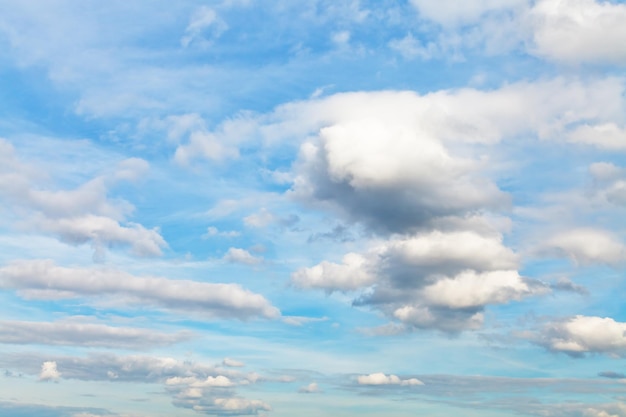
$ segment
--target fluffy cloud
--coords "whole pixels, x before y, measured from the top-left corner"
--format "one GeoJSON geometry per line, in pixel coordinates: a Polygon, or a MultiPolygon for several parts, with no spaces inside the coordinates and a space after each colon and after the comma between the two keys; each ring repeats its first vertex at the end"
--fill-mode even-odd
{"type": "Polygon", "coordinates": [[[432,328],[453,332],[469,329],[477,329],[482,325],[484,308],[489,305],[506,303],[527,297],[546,293],[549,289],[543,284],[521,277],[516,270],[518,262],[518,256],[502,244],[502,236],[493,230],[487,234],[481,234],[474,231],[448,232],[434,231],[405,237],[397,236],[382,242],[363,255],[354,253],[345,256],[342,265],[325,261],[313,267],[300,269],[292,274],[292,282],[298,287],[323,289],[328,292],[362,290],[354,302],[358,305],[367,305],[381,310],[392,319],[397,320],[411,328],[432,328]]]}
{"type": "Polygon", "coordinates": [[[407,386],[424,385],[423,382],[415,378],[401,379],[397,376],[392,374],[386,375],[383,373],[371,373],[373,374],[357,376],[357,380],[358,384],[363,385],[398,385],[407,386]]]}
{"type": "Polygon", "coordinates": [[[257,265],[263,262],[263,258],[253,256],[250,252],[244,249],[231,247],[223,257],[224,260],[232,263],[236,263],[248,265],[257,265]]]}
{"type": "Polygon", "coordinates": [[[541,0],[534,5],[529,15],[532,26],[534,47],[530,51],[536,54],[552,60],[574,64],[587,62],[605,64],[603,63],[626,64],[626,52],[622,46],[626,41],[626,29],[623,24],[626,19],[626,5],[606,1],[584,0],[541,0]]]}
{"type": "Polygon", "coordinates": [[[343,257],[343,262],[340,264],[324,261],[314,267],[298,269],[292,276],[292,282],[297,286],[301,288],[316,289],[322,289],[328,292],[331,292],[336,290],[343,291],[359,289],[373,284],[376,280],[376,276],[368,270],[369,261],[366,257],[356,253],[349,253],[343,257]]]}
{"type": "Polygon", "coordinates": [[[11,143],[0,139],[0,201],[8,201],[23,220],[17,223],[23,228],[50,233],[67,243],[75,245],[89,243],[93,245],[96,259],[102,259],[106,248],[117,246],[130,246],[132,253],[138,256],[160,256],[167,245],[157,229],[147,229],[142,225],[126,221],[134,207],[126,201],[109,199],[107,195],[108,189],[120,181],[134,181],[145,174],[149,166],[145,160],[131,158],[120,162],[111,173],[94,178],[73,189],[50,190],[41,186],[43,174],[39,173],[31,165],[20,162],[11,143]]]}
{"type": "Polygon", "coordinates": [[[549,323],[536,338],[536,342],[553,351],[562,352],[574,356],[578,356],[588,353],[603,353],[621,357],[626,354],[626,323],[616,321],[611,318],[578,315],[568,319],[549,323]]]}
{"type": "Polygon", "coordinates": [[[610,233],[602,230],[589,228],[579,228],[559,233],[548,239],[541,246],[538,251],[546,255],[551,255],[564,256],[568,257],[577,264],[586,265],[596,263],[606,264],[616,266],[626,261],[626,247],[617,237],[610,233]]]}
{"type": "Polygon", "coordinates": [[[15,262],[0,268],[0,288],[17,290],[23,297],[43,299],[52,299],[86,297],[91,298],[114,297],[117,302],[138,303],[178,311],[195,312],[214,317],[232,317],[245,319],[257,316],[271,318],[279,316],[279,310],[261,295],[253,293],[236,284],[219,284],[182,280],[177,280],[155,277],[137,277],[124,272],[107,269],[71,268],[57,266],[52,261],[37,260],[15,262]]]}
{"type": "Polygon", "coordinates": [[[39,381],[55,381],[59,380],[61,375],[57,368],[57,363],[54,361],[45,361],[41,366],[41,371],[39,375],[39,381]]]}
{"type": "Polygon", "coordinates": [[[74,321],[60,321],[48,323],[43,322],[7,321],[0,321],[0,343],[58,345],[117,348],[136,349],[144,349],[155,346],[170,345],[190,338],[191,334],[187,332],[182,332],[175,334],[166,334],[144,329],[106,326],[102,324],[86,323],[74,321]]]}

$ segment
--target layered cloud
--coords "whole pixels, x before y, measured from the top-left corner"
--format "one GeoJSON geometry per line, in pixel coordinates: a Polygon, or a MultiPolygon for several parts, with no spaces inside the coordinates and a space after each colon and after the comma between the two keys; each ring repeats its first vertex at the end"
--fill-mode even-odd
{"type": "Polygon", "coordinates": [[[383,373],[371,373],[373,374],[357,376],[357,380],[358,384],[363,385],[370,385],[374,386],[383,385],[394,385],[409,386],[424,385],[423,382],[415,378],[402,379],[395,375],[391,374],[387,375],[383,373]]]}
{"type": "Polygon", "coordinates": [[[86,381],[95,381],[151,383],[161,384],[170,395],[175,406],[189,408],[201,413],[211,415],[244,415],[255,414],[263,410],[268,411],[272,408],[265,402],[258,400],[250,400],[237,395],[236,387],[255,383],[258,379],[257,374],[222,369],[217,366],[178,360],[169,357],[100,355],[86,357],[67,357],[61,356],[42,362],[40,370],[30,365],[35,358],[28,356],[15,356],[13,366],[21,368],[28,373],[38,372],[40,381],[61,381],[70,379],[86,381]]]}
{"type": "Polygon", "coordinates": [[[256,317],[274,318],[280,315],[279,310],[261,295],[249,291],[236,284],[221,284],[184,280],[178,280],[156,277],[137,277],[125,272],[101,268],[70,268],[58,266],[51,261],[36,260],[15,262],[0,268],[0,288],[16,290],[22,297],[29,298],[55,300],[69,298],[107,299],[132,305],[146,305],[176,311],[193,312],[212,317],[236,318],[245,319],[256,317]]]}
{"type": "Polygon", "coordinates": [[[18,225],[29,230],[43,231],[58,237],[61,241],[75,245],[89,243],[94,247],[96,259],[102,259],[107,248],[116,246],[129,247],[134,255],[146,257],[159,256],[167,245],[157,229],[148,229],[141,225],[126,220],[134,208],[128,201],[112,199],[107,196],[108,189],[120,181],[133,181],[143,176],[150,166],[142,159],[133,158],[122,161],[116,166],[112,173],[94,178],[73,189],[53,189],[43,186],[46,175],[32,165],[22,162],[18,157],[13,146],[7,141],[0,139],[0,201],[4,201],[12,206],[14,215],[19,216],[18,225]]]}
{"type": "Polygon", "coordinates": [[[0,321],[0,343],[25,345],[30,344],[76,346],[133,349],[144,349],[157,346],[170,345],[191,338],[191,332],[181,332],[173,334],[167,334],[147,329],[108,326],[103,324],[84,322],[73,320],[51,322],[13,321],[0,321]]]}

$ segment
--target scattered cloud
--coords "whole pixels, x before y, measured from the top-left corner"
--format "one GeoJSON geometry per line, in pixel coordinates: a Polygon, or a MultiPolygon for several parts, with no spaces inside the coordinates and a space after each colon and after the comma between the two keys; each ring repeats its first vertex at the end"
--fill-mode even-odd
{"type": "Polygon", "coordinates": [[[254,256],[248,251],[244,249],[231,247],[224,256],[223,259],[228,262],[249,265],[257,265],[263,263],[263,258],[254,256]]]}
{"type": "Polygon", "coordinates": [[[602,353],[614,356],[621,357],[626,354],[626,323],[618,322],[608,317],[599,317],[578,315],[570,318],[556,321],[546,324],[539,334],[533,336],[536,342],[552,351],[565,353],[572,356],[580,356],[590,353],[602,353]]]}
{"type": "Polygon", "coordinates": [[[357,376],[357,380],[358,384],[363,385],[396,385],[409,386],[424,385],[423,382],[415,378],[402,379],[397,376],[392,374],[388,375],[381,373],[373,373],[373,374],[357,376]]]}
{"type": "Polygon", "coordinates": [[[299,388],[297,392],[307,394],[320,393],[324,391],[321,391],[317,383],[313,382],[305,386],[299,388]]]}
{"type": "Polygon", "coordinates": [[[100,268],[72,268],[57,266],[54,262],[47,260],[16,261],[0,269],[0,286],[5,289],[14,289],[24,298],[55,300],[67,298],[83,298],[100,299],[107,296],[111,301],[124,303],[128,306],[145,305],[176,311],[194,312],[213,317],[248,319],[254,317],[274,318],[280,315],[279,310],[261,295],[253,293],[236,284],[218,284],[184,280],[178,280],[156,277],[137,277],[122,271],[100,268]]]}

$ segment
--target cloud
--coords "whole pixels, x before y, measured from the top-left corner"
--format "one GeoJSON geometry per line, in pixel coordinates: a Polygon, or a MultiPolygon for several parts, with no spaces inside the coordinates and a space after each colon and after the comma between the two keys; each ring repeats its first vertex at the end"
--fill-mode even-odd
{"type": "Polygon", "coordinates": [[[0,321],[0,343],[25,345],[30,344],[97,347],[133,349],[144,349],[152,347],[169,345],[189,339],[192,335],[188,332],[179,332],[175,334],[164,334],[153,330],[121,327],[113,327],[101,324],[87,323],[77,321],[63,320],[65,321],[47,322],[0,321]]]}
{"type": "Polygon", "coordinates": [[[410,328],[432,328],[452,332],[478,328],[482,325],[484,308],[489,305],[508,303],[530,296],[545,294],[550,290],[546,285],[520,276],[516,270],[519,257],[502,243],[502,236],[493,230],[487,231],[483,234],[473,231],[454,231],[444,232],[436,230],[411,236],[397,236],[381,242],[363,254],[351,253],[345,256],[341,264],[324,261],[313,267],[300,269],[292,274],[292,283],[300,288],[321,289],[327,292],[340,291],[360,291],[353,304],[380,309],[389,317],[402,323],[410,328]]]}
{"type": "Polygon", "coordinates": [[[581,265],[598,264],[605,264],[613,266],[618,266],[626,261],[626,246],[621,242],[613,234],[603,230],[588,228],[578,228],[559,233],[547,239],[537,250],[541,254],[548,256],[562,256],[570,258],[575,263],[581,265]]]}
{"type": "Polygon", "coordinates": [[[572,356],[581,356],[588,353],[602,353],[620,357],[626,355],[626,323],[619,322],[607,317],[600,317],[578,315],[570,318],[552,322],[547,324],[538,335],[535,335],[535,342],[552,351],[565,353],[572,356]]]}
{"type": "Polygon", "coordinates": [[[222,33],[228,29],[228,25],[221,19],[220,19],[215,10],[206,6],[201,6],[195,10],[185,31],[185,35],[181,40],[181,45],[186,48],[195,42],[199,42],[205,44],[211,40],[219,37],[222,33]],[[210,31],[210,38],[206,39],[202,34],[208,34],[210,31]]]}
{"type": "Polygon", "coordinates": [[[612,371],[606,371],[602,372],[599,372],[598,375],[599,376],[606,378],[615,379],[626,379],[626,374],[616,372],[612,371]]]}
{"type": "MultiPolygon", "coordinates": [[[[236,389],[238,385],[246,385],[250,383],[250,376],[234,370],[225,370],[214,366],[197,363],[188,360],[180,361],[170,357],[134,356],[119,356],[111,354],[97,354],[86,357],[62,356],[44,362],[40,374],[48,380],[56,380],[61,376],[57,368],[63,369],[63,378],[85,381],[93,381],[155,383],[162,384],[165,390],[172,398],[172,403],[178,407],[189,408],[202,413],[214,415],[244,415],[255,414],[259,411],[268,411],[272,408],[265,402],[258,400],[250,400],[237,396],[236,389]]],[[[22,367],[28,372],[39,372],[36,368],[31,371],[31,361],[39,355],[17,355],[9,360],[13,366],[22,367]]]]}
{"type": "Polygon", "coordinates": [[[427,19],[432,20],[445,26],[453,26],[478,22],[486,13],[503,11],[525,5],[527,0],[470,0],[459,3],[453,0],[446,0],[435,2],[427,0],[411,0],[411,4],[417,9],[421,17],[427,19]]]}
{"type": "Polygon", "coordinates": [[[98,176],[73,189],[62,189],[54,190],[43,188],[40,184],[43,174],[37,174],[32,166],[19,160],[12,145],[8,142],[0,139],[0,150],[2,154],[0,168],[0,200],[8,201],[16,210],[22,220],[17,224],[21,227],[39,232],[45,232],[55,235],[63,242],[75,245],[91,242],[95,251],[94,257],[97,261],[102,259],[107,248],[116,246],[129,247],[134,255],[143,257],[160,256],[167,244],[159,232],[158,228],[148,229],[139,224],[125,221],[133,210],[133,205],[123,200],[107,198],[108,189],[120,181],[135,181],[143,176],[150,166],[146,161],[136,158],[127,159],[119,162],[109,174],[98,176]]]}
{"type": "Polygon", "coordinates": [[[324,261],[314,267],[308,268],[303,268],[293,273],[291,278],[294,285],[301,288],[314,289],[322,289],[328,292],[355,290],[371,285],[376,281],[376,276],[368,271],[368,261],[366,257],[356,253],[349,253],[344,256],[342,264],[335,263],[324,261]]]}
{"type": "Polygon", "coordinates": [[[222,363],[224,366],[233,367],[242,367],[246,365],[242,362],[229,358],[224,358],[222,362],[222,363]]]}
{"type": "Polygon", "coordinates": [[[316,322],[323,322],[328,320],[328,317],[317,317],[295,316],[284,316],[282,321],[287,324],[299,327],[304,325],[304,324],[316,322]]]}
{"type": "Polygon", "coordinates": [[[626,206],[626,169],[607,162],[598,162],[590,165],[589,170],[593,180],[594,185],[593,190],[594,194],[605,201],[618,206],[626,206]]]}
{"type": "Polygon", "coordinates": [[[251,253],[244,249],[231,247],[224,256],[223,259],[228,262],[249,265],[257,265],[263,263],[263,258],[253,256],[251,253]]]}
{"type": "Polygon", "coordinates": [[[371,373],[373,374],[357,376],[357,380],[358,384],[363,385],[371,385],[375,386],[380,385],[396,385],[409,386],[424,385],[423,382],[415,378],[401,379],[397,376],[392,374],[386,375],[383,373],[371,373]]]}
{"type": "Polygon", "coordinates": [[[39,377],[39,381],[58,381],[61,375],[57,368],[57,363],[54,361],[45,361],[41,366],[41,371],[39,377]]]}
{"type": "Polygon", "coordinates": [[[39,299],[86,298],[98,299],[104,297],[116,302],[123,302],[129,305],[148,305],[175,311],[194,312],[214,317],[248,319],[254,317],[274,318],[280,315],[280,311],[261,295],[253,293],[236,284],[220,284],[152,277],[137,277],[121,271],[96,268],[73,268],[61,267],[48,260],[34,260],[30,261],[17,261],[0,268],[0,287],[6,289],[15,289],[23,297],[39,299]]]}
{"type": "Polygon", "coordinates": [[[434,57],[434,56],[437,51],[437,47],[432,43],[425,45],[418,39],[414,37],[411,33],[408,33],[404,38],[394,39],[389,42],[388,45],[391,49],[396,51],[406,59],[410,60],[411,59],[419,58],[423,60],[428,60],[434,57]]]}
{"type": "Polygon", "coordinates": [[[313,382],[305,386],[299,388],[298,391],[299,393],[310,394],[316,393],[320,393],[322,392],[316,382],[313,382]]]}
{"type": "Polygon", "coordinates": [[[215,236],[232,238],[233,237],[238,237],[242,234],[241,233],[237,231],[221,231],[215,227],[211,226],[207,228],[207,232],[201,237],[204,239],[215,236]]]}
{"type": "Polygon", "coordinates": [[[533,31],[531,52],[541,57],[552,60],[572,64],[587,63],[602,64],[626,64],[626,51],[620,46],[626,43],[626,29],[623,24],[626,19],[626,5],[607,1],[583,0],[540,0],[534,5],[529,14],[530,23],[533,31]]]}

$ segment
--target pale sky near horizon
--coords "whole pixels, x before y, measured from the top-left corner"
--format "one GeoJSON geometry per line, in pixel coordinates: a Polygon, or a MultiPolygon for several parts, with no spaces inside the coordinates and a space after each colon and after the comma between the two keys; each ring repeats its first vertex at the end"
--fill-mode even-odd
{"type": "Polygon", "coordinates": [[[252,0],[186,1],[0,0],[0,416],[84,417],[247,416],[281,417],[456,416],[626,417],[626,275],[626,2],[591,0],[252,0]]]}

